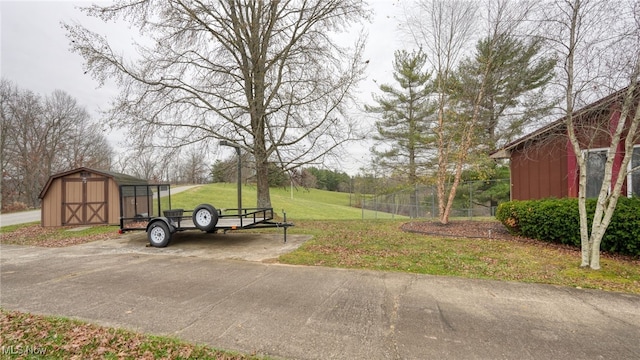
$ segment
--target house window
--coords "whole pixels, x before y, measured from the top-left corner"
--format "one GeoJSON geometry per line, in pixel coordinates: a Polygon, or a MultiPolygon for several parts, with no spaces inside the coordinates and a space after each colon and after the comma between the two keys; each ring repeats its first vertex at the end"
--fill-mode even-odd
{"type": "Polygon", "coordinates": [[[594,198],[598,197],[604,178],[605,166],[607,159],[607,149],[600,149],[596,150],[588,150],[586,153],[587,170],[586,193],[586,198],[594,198]]]}
{"type": "Polygon", "coordinates": [[[629,167],[629,171],[634,170],[632,169],[639,168],[633,172],[629,174],[627,181],[630,186],[628,186],[628,195],[633,196],[640,197],[640,146],[634,147],[632,158],[629,167]]]}

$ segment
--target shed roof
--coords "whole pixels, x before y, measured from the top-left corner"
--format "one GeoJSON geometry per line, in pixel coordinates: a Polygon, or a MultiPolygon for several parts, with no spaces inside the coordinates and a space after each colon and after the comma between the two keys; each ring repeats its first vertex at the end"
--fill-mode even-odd
{"type": "MultiPolygon", "coordinates": [[[[490,157],[496,159],[505,158],[509,158],[512,150],[529,142],[534,142],[551,134],[555,134],[566,129],[566,115],[557,120],[541,128],[510,143],[490,154],[490,157]]],[[[627,86],[590,104],[589,104],[578,110],[574,111],[572,115],[574,119],[579,119],[583,116],[593,112],[601,110],[615,102],[621,100],[628,88],[627,86]]]]}
{"type": "Polygon", "coordinates": [[[148,181],[143,179],[137,178],[130,175],[115,172],[106,170],[100,170],[84,167],[80,167],[75,169],[63,172],[58,173],[50,176],[39,196],[40,199],[44,198],[44,196],[47,192],[52,183],[55,179],[63,177],[80,172],[84,171],[93,173],[105,176],[112,179],[119,185],[144,185],[148,184],[148,181]]]}

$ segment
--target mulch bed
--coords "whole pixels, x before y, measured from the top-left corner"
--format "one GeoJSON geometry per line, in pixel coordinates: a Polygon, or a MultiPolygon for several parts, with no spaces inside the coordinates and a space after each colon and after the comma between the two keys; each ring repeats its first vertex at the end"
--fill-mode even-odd
{"type": "Polygon", "coordinates": [[[500,223],[496,221],[452,221],[445,225],[437,221],[417,221],[413,222],[402,224],[402,230],[407,232],[427,234],[430,235],[452,237],[477,238],[497,239],[508,240],[518,240],[522,238],[510,234],[506,228],[500,223]]]}

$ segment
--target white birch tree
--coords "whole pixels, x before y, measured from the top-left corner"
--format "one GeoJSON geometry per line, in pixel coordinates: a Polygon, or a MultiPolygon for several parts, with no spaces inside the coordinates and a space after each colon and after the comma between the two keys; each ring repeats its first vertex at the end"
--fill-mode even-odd
{"type": "Polygon", "coordinates": [[[634,143],[638,140],[638,127],[640,123],[640,112],[638,108],[638,82],[640,78],[640,65],[638,33],[637,4],[633,2],[607,2],[592,0],[555,0],[542,6],[544,35],[554,44],[560,60],[559,79],[565,98],[565,121],[569,141],[576,158],[579,175],[578,186],[578,202],[580,222],[581,254],[581,267],[600,268],[600,244],[609,224],[628,173],[628,168],[633,152],[634,143]],[[596,131],[606,131],[610,142],[606,152],[604,175],[590,229],[586,205],[588,145],[583,144],[581,133],[594,133],[596,129],[580,126],[575,115],[576,104],[585,103],[598,94],[592,89],[610,91],[621,84],[627,85],[622,93],[619,120],[615,123],[600,127],[596,131]],[[617,150],[622,143],[624,151],[618,174],[614,177],[614,159],[621,154],[617,150]]]}

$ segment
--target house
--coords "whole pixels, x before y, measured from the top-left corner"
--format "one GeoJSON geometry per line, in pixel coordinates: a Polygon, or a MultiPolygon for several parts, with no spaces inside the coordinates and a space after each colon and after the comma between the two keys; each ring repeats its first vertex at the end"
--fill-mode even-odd
{"type": "MultiPolygon", "coordinates": [[[[511,200],[538,199],[552,197],[561,198],[578,196],[579,172],[576,155],[567,135],[566,117],[563,117],[552,123],[508,144],[490,155],[495,159],[505,158],[510,160],[511,180],[511,200]]],[[[619,121],[622,102],[627,90],[625,88],[596,101],[578,110],[573,113],[574,122],[581,149],[587,156],[587,197],[597,197],[604,177],[604,170],[608,149],[611,143],[611,134],[619,121]]],[[[627,175],[622,191],[628,196],[640,196],[640,170],[627,175]]],[[[640,165],[640,133],[636,133],[634,151],[629,170],[640,165]]],[[[619,145],[614,161],[613,174],[615,180],[619,172],[624,152],[624,140],[619,145]]],[[[635,109],[640,96],[636,95],[636,104],[635,109]]]]}
{"type": "Polygon", "coordinates": [[[75,169],[50,176],[39,196],[42,200],[41,215],[41,223],[42,227],[80,225],[118,225],[120,218],[120,185],[147,185],[147,181],[124,174],[81,167],[75,169]]]}

